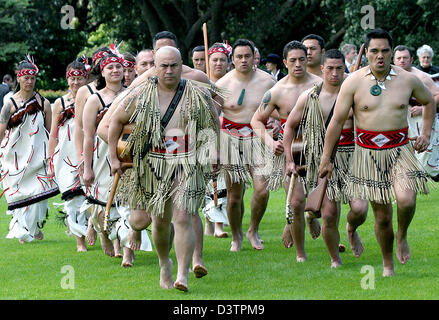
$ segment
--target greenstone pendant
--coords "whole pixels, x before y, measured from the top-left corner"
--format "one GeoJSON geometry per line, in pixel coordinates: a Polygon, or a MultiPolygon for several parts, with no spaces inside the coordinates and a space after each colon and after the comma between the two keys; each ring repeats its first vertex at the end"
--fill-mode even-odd
{"type": "Polygon", "coordinates": [[[245,89],[242,89],[241,93],[238,100],[238,105],[242,105],[244,98],[245,93],[245,89]]]}
{"type": "Polygon", "coordinates": [[[381,94],[382,90],[380,86],[378,85],[374,85],[370,88],[370,92],[373,96],[377,96],[381,94]]]}

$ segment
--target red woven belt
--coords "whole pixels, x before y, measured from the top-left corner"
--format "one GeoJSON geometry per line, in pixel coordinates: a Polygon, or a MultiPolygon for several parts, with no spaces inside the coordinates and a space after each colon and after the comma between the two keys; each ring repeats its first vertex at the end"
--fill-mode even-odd
{"type": "Polygon", "coordinates": [[[408,127],[392,131],[386,131],[380,132],[364,130],[357,128],[357,136],[356,143],[360,146],[365,148],[374,149],[387,149],[396,147],[404,145],[408,143],[408,127]]]}

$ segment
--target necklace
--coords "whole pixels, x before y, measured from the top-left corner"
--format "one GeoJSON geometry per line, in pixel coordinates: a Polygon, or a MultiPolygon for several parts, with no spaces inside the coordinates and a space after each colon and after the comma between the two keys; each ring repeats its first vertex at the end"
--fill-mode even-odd
{"type": "Polygon", "coordinates": [[[112,89],[108,87],[105,88],[111,91],[116,95],[123,89],[123,87],[122,85],[118,91],[117,89],[117,91],[112,89]]]}
{"type": "Polygon", "coordinates": [[[392,68],[391,68],[384,78],[385,79],[381,81],[375,76],[370,68],[369,66],[369,73],[368,71],[367,75],[372,73],[371,80],[376,80],[376,84],[371,87],[370,89],[370,93],[374,96],[378,96],[383,92],[381,91],[386,89],[385,85],[385,81],[387,80],[391,80],[391,75],[396,76],[396,74],[393,70],[392,68]]]}
{"type": "Polygon", "coordinates": [[[237,104],[240,105],[242,105],[244,99],[245,93],[245,88],[243,88],[239,97],[238,100],[237,104]]]}

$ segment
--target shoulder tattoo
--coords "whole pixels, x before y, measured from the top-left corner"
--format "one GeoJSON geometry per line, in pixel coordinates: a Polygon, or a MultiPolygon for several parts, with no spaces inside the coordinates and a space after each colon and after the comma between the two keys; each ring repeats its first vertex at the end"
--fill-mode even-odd
{"type": "Polygon", "coordinates": [[[8,103],[2,108],[0,115],[0,124],[4,124],[8,123],[9,119],[10,119],[11,111],[11,105],[12,104],[8,103]]]}
{"type": "Polygon", "coordinates": [[[267,91],[264,95],[261,103],[259,109],[261,111],[265,111],[267,106],[271,100],[271,92],[269,91],[267,91]]]}

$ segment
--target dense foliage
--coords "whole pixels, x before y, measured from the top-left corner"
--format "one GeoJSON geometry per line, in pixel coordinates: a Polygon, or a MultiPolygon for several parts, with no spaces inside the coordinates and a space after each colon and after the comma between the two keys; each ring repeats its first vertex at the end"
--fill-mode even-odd
{"type": "MultiPolygon", "coordinates": [[[[202,24],[207,23],[210,43],[226,40],[230,43],[241,37],[253,40],[264,56],[272,52],[281,55],[283,46],[290,40],[300,40],[309,33],[320,34],[326,39],[328,48],[337,48],[347,42],[361,45],[365,31],[362,21],[366,13],[361,9],[366,5],[371,5],[374,10],[375,27],[380,26],[390,31],[395,40],[395,44],[406,44],[416,49],[424,44],[428,44],[439,53],[439,20],[435,18],[439,11],[439,2],[435,0],[378,0],[374,1],[358,0],[347,1],[335,0],[180,0],[70,0],[68,4],[74,11],[73,19],[66,20],[71,28],[62,27],[68,14],[61,9],[67,5],[66,0],[0,0],[0,26],[3,32],[0,42],[0,74],[13,73],[15,65],[28,52],[32,54],[41,69],[39,87],[56,90],[64,88],[66,84],[64,78],[65,66],[81,53],[91,54],[95,47],[123,41],[122,50],[135,52],[150,47],[153,35],[165,29],[174,32],[179,40],[179,47],[186,63],[190,64],[189,53],[192,48],[203,43],[202,24]]],[[[438,55],[434,55],[434,63],[439,63],[438,55]]]]}

